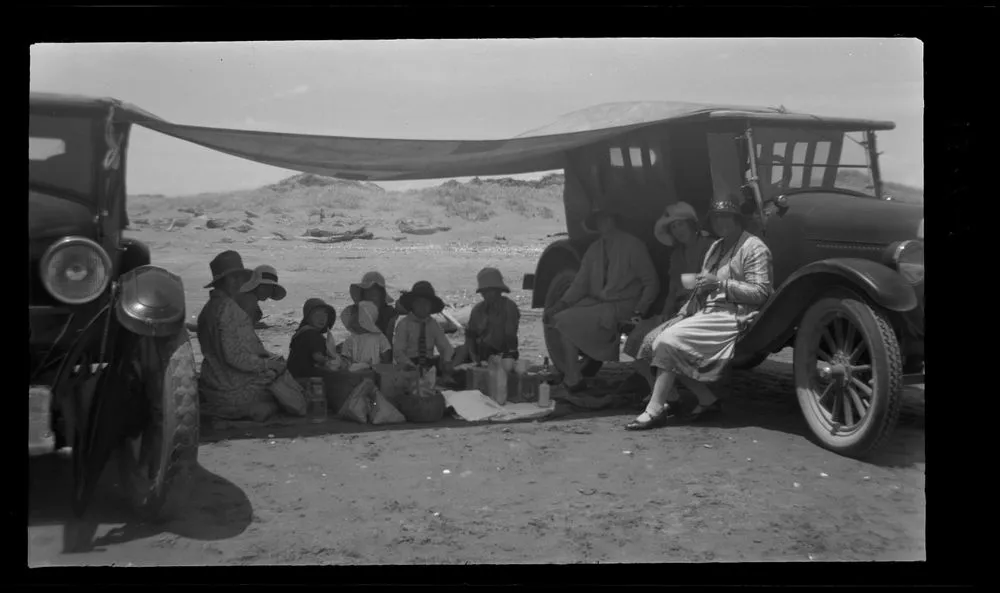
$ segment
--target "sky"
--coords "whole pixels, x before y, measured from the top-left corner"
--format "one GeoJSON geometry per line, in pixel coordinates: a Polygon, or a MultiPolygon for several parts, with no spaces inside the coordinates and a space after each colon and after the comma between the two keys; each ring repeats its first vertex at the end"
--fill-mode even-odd
{"type": "MultiPolygon", "coordinates": [[[[407,40],[189,43],[38,44],[30,48],[30,90],[114,97],[136,105],[171,122],[202,126],[327,135],[427,139],[496,139],[510,137],[547,124],[566,113],[605,102],[663,100],[787,107],[790,111],[894,121],[897,129],[879,134],[883,179],[923,187],[923,45],[918,39],[733,39],[571,39],[407,40]]],[[[127,181],[130,193],[177,195],[256,188],[296,173],[232,157],[135,126],[130,147],[127,181]]],[[[441,181],[380,182],[387,189],[424,187],[441,181]]]]}

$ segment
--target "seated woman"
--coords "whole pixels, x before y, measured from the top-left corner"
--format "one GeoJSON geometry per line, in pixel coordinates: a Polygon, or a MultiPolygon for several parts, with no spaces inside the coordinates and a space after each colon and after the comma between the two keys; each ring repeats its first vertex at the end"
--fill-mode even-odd
{"type": "Polygon", "coordinates": [[[681,274],[700,272],[706,254],[714,240],[699,229],[697,214],[692,206],[684,201],[667,206],[666,212],[654,225],[654,236],[665,246],[672,247],[669,266],[669,289],[660,315],[656,315],[637,324],[631,332],[623,351],[636,360],[636,371],[644,377],[652,389],[653,381],[650,371],[649,360],[652,355],[652,340],[680,317],[675,317],[691,294],[691,290],[684,288],[681,282],[681,274]]]}
{"type": "Polygon", "coordinates": [[[494,355],[499,355],[517,359],[518,355],[518,333],[520,318],[520,313],[516,303],[503,295],[510,292],[503,279],[501,272],[495,268],[488,267],[481,270],[477,276],[478,291],[484,299],[473,307],[465,333],[465,344],[456,350],[454,364],[458,365],[468,361],[477,363],[494,355]]]}
{"type": "Polygon", "coordinates": [[[544,312],[543,321],[549,331],[557,334],[562,347],[562,359],[556,364],[564,375],[564,384],[570,392],[582,391],[585,387],[578,361],[578,352],[599,361],[617,361],[619,357],[621,326],[630,321],[637,324],[645,314],[659,292],[659,279],[645,244],[638,238],[618,228],[618,213],[606,208],[597,210],[587,217],[584,226],[587,230],[600,232],[600,236],[586,251],[574,280],[560,300],[544,312]]]}
{"type": "Polygon", "coordinates": [[[303,304],[303,319],[291,339],[288,363],[288,370],[294,378],[303,384],[311,378],[324,376],[330,357],[327,351],[327,341],[326,334],[333,326],[336,320],[336,313],[334,308],[318,298],[310,298],[303,304]]]}
{"type": "Polygon", "coordinates": [[[244,267],[240,255],[234,251],[227,251],[218,255],[210,264],[214,280],[205,288],[211,288],[209,299],[199,315],[197,335],[203,357],[199,379],[199,390],[206,415],[222,419],[263,421],[278,411],[278,404],[269,388],[276,378],[287,369],[284,359],[267,352],[256,333],[250,315],[237,300],[247,293],[239,293],[239,288],[251,278],[252,272],[244,267]]]}
{"type": "Polygon", "coordinates": [[[240,287],[240,293],[252,294],[255,298],[252,309],[251,317],[256,327],[263,316],[259,304],[269,299],[279,301],[285,298],[287,292],[283,286],[279,284],[277,271],[274,267],[267,265],[260,265],[255,268],[251,279],[240,287]]]}
{"type": "Polygon", "coordinates": [[[441,375],[449,375],[452,369],[451,362],[454,350],[441,327],[431,315],[442,312],[445,304],[435,293],[433,286],[428,281],[417,281],[411,290],[400,297],[401,305],[411,312],[397,322],[393,345],[393,360],[403,368],[427,370],[434,367],[441,375]],[[439,354],[435,357],[435,348],[439,354]]]}
{"type": "Polygon", "coordinates": [[[354,305],[346,307],[341,316],[342,322],[351,334],[343,343],[340,350],[341,355],[351,364],[365,364],[372,366],[381,363],[392,363],[392,349],[391,345],[377,325],[378,309],[374,303],[367,301],[362,301],[354,305]]]}
{"type": "Polygon", "coordinates": [[[642,414],[625,427],[629,430],[644,430],[663,425],[669,420],[680,417],[678,393],[672,387],[678,377],[698,397],[698,405],[685,417],[691,421],[703,420],[721,412],[721,404],[704,382],[715,381],[733,357],[737,339],[756,317],[772,292],[772,260],[770,251],[762,241],[744,230],[743,216],[735,201],[715,201],[709,212],[709,220],[719,239],[710,248],[697,282],[695,292],[685,306],[681,318],[659,334],[652,342],[652,366],[658,370],[650,401],[642,414]]]}

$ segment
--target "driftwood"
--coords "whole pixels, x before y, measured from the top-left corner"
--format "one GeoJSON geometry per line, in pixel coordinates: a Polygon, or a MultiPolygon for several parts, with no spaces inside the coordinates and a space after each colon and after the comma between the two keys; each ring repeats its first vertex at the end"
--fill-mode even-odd
{"type": "Polygon", "coordinates": [[[287,241],[288,239],[285,235],[279,232],[275,231],[271,233],[277,238],[284,241],[287,241]]]}
{"type": "Polygon", "coordinates": [[[211,229],[219,229],[224,228],[228,225],[228,221],[223,220],[219,219],[209,219],[206,223],[206,228],[211,229]]]}
{"type": "Polygon", "coordinates": [[[300,237],[301,239],[312,243],[327,244],[352,241],[353,240],[370,240],[374,238],[373,232],[365,232],[358,234],[345,234],[336,236],[324,237],[300,237]]]}
{"type": "Polygon", "coordinates": [[[396,224],[401,233],[416,235],[428,235],[440,232],[444,232],[450,230],[451,227],[441,226],[416,226],[413,222],[406,220],[401,220],[396,224]]]}
{"type": "Polygon", "coordinates": [[[249,210],[244,210],[245,214],[248,219],[253,218],[259,218],[259,215],[249,210]]]}

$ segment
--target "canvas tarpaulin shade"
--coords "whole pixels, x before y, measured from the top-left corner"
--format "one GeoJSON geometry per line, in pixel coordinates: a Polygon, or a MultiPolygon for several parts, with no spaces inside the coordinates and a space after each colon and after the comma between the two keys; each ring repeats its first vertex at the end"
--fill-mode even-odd
{"type": "Polygon", "coordinates": [[[618,136],[628,131],[668,121],[719,118],[737,119],[745,118],[783,120],[787,123],[809,120],[812,125],[846,125],[883,127],[886,122],[823,118],[788,113],[772,108],[747,107],[671,102],[639,102],[602,104],[565,115],[552,124],[509,139],[487,140],[425,140],[342,137],[227,129],[176,124],[124,103],[117,102],[116,119],[126,121],[227,154],[278,167],[326,176],[360,180],[380,181],[516,174],[565,168],[565,152],[618,136]]]}
{"type": "Polygon", "coordinates": [[[442,178],[487,175],[506,175],[565,168],[565,152],[600,141],[609,139],[624,132],[668,120],[703,117],[725,109],[748,113],[774,113],[768,109],[726,107],[691,103],[644,102],[601,105],[566,115],[550,125],[510,139],[490,140],[422,140],[339,137],[226,129],[175,124],[124,104],[118,112],[118,117],[153,130],[231,155],[278,167],[326,176],[375,181],[442,178]]]}

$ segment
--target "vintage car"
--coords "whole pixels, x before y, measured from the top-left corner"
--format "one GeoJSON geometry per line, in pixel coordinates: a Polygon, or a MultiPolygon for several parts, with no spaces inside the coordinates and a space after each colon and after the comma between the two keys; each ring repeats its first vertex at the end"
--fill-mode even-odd
{"type": "MultiPolygon", "coordinates": [[[[736,367],[751,368],[776,351],[793,345],[796,392],[806,420],[819,443],[842,454],[861,457],[875,451],[890,435],[899,415],[904,382],[923,382],[924,339],[922,205],[899,202],[884,194],[875,132],[893,129],[892,122],[822,117],[771,108],[668,102],[607,103],[568,114],[552,124],[503,140],[415,140],[321,136],[200,127],[173,123],[137,110],[129,115],[139,125],[215,150],[273,166],[353,180],[383,181],[514,174],[562,169],[565,173],[564,199],[568,236],[549,245],[522,287],[533,291],[533,308],[552,305],[566,290],[588,245],[597,237],[584,231],[582,220],[597,206],[614,201],[626,210],[625,229],[644,240],[660,269],[663,291],[651,311],[658,311],[666,294],[669,250],[653,239],[653,225],[668,204],[681,200],[691,203],[703,217],[714,197],[743,199],[754,231],[769,245],[773,255],[775,293],[737,345],[736,367]]],[[[600,362],[580,360],[588,374],[596,372],[600,362]]],[[[557,344],[547,336],[547,346],[558,362],[557,344]]]]}
{"type": "Polygon", "coordinates": [[[94,494],[95,484],[109,460],[116,460],[125,493],[142,515],[156,520],[168,517],[182,507],[198,457],[199,416],[194,356],[186,328],[184,290],[180,277],[150,263],[150,251],[142,242],[122,236],[126,225],[126,156],[131,122],[116,113],[123,105],[114,100],[32,93],[29,100],[29,456],[67,452],[72,456],[73,474],[72,504],[75,514],[82,516],[94,494]]]}
{"type": "MultiPolygon", "coordinates": [[[[738,342],[734,367],[751,368],[782,348],[794,346],[794,376],[799,403],[814,436],[827,448],[849,456],[865,456],[878,448],[891,434],[901,408],[903,383],[923,381],[923,205],[894,201],[882,191],[875,132],[894,128],[891,122],[830,118],[788,113],[782,110],[713,108],[664,119],[581,149],[567,159],[564,195],[568,237],[549,245],[523,287],[533,289],[533,307],[549,307],[562,296],[575,274],[585,249],[596,237],[586,232],[581,223],[595,205],[613,201],[624,205],[626,230],[645,240],[656,262],[668,262],[668,252],[652,237],[653,223],[667,205],[680,199],[691,203],[703,218],[712,198],[738,197],[752,216],[752,231],[763,239],[773,254],[775,291],[756,322],[738,342]]],[[[594,374],[601,363],[581,358],[585,374],[594,374]]],[[[558,360],[559,342],[545,335],[553,360],[558,360]]],[[[666,270],[661,268],[661,278],[666,287],[666,270]]]]}

